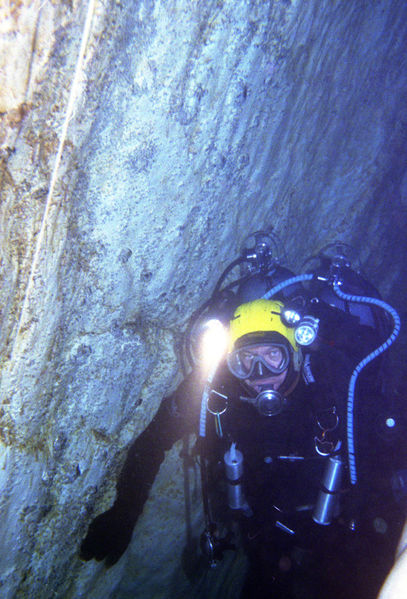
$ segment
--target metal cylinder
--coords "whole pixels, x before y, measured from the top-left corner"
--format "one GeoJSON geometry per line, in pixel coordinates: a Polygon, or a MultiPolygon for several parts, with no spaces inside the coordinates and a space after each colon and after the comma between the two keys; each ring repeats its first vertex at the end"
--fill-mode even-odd
{"type": "Polygon", "coordinates": [[[232,443],[230,449],[224,454],[224,458],[226,477],[228,481],[228,504],[231,509],[244,509],[246,502],[244,496],[240,479],[243,473],[243,455],[240,451],[236,449],[236,444],[232,443]]]}
{"type": "Polygon", "coordinates": [[[322,482],[322,487],[319,493],[313,516],[313,520],[317,523],[323,525],[327,525],[331,524],[333,518],[339,506],[339,498],[338,493],[341,487],[343,468],[343,464],[342,459],[338,456],[332,456],[328,458],[322,482]]]}
{"type": "Polygon", "coordinates": [[[243,472],[243,455],[240,451],[236,449],[236,444],[232,443],[231,447],[224,455],[224,460],[225,466],[226,476],[229,481],[236,481],[242,476],[243,472]]]}
{"type": "Polygon", "coordinates": [[[231,509],[245,509],[246,503],[243,492],[241,483],[234,484],[228,483],[228,504],[231,509]]]}

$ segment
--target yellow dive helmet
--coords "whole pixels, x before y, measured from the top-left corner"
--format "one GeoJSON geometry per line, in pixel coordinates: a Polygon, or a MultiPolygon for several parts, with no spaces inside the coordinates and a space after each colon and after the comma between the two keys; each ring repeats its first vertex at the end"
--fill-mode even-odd
{"type": "Polygon", "coordinates": [[[298,352],[299,348],[294,335],[294,329],[287,326],[282,322],[280,315],[284,307],[283,303],[279,301],[262,299],[258,299],[241,305],[235,310],[233,317],[230,323],[229,336],[230,340],[229,351],[233,349],[237,341],[242,339],[246,334],[274,332],[283,336],[290,344],[294,352],[298,352]]]}
{"type": "Polygon", "coordinates": [[[277,375],[288,369],[288,375],[283,387],[291,389],[297,382],[302,360],[301,350],[295,339],[294,329],[287,326],[281,319],[281,313],[284,308],[283,303],[273,300],[259,299],[240,305],[236,310],[230,323],[229,338],[229,348],[227,359],[229,370],[238,378],[244,380],[254,377],[259,378],[266,378],[271,375],[277,375]],[[254,347],[268,345],[279,349],[278,362],[259,356],[257,352],[250,352],[254,347]]]}

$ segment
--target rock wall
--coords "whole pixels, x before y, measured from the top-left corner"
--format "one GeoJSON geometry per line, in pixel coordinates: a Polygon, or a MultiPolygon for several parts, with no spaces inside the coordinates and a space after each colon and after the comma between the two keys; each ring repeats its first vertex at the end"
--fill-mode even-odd
{"type": "MultiPolygon", "coordinates": [[[[186,534],[183,519],[183,477],[178,458],[179,444],[168,454],[136,531],[132,547],[115,567],[106,571],[101,564],[81,564],[76,553],[91,518],[112,504],[115,482],[129,444],[150,422],[161,400],[180,381],[179,340],[189,314],[208,297],[222,269],[236,256],[247,233],[271,226],[284,242],[289,266],[299,270],[303,259],[337,237],[355,246],[363,267],[395,306],[405,311],[403,288],[406,279],[407,181],[406,169],[407,93],[407,7],[402,0],[365,2],[228,0],[42,2],[38,0],[1,8],[0,30],[1,256],[1,469],[0,582],[3,597],[177,597],[206,594],[207,584],[224,598],[228,573],[188,580],[180,565],[186,534]],[[174,477],[174,486],[168,491],[168,476],[174,477]]],[[[199,530],[199,493],[194,492],[192,511],[195,529],[199,530]]]]}

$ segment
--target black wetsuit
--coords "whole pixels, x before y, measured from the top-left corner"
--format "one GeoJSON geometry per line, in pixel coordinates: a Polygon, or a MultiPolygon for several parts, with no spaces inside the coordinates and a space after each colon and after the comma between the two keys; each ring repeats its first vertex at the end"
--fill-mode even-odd
{"type": "MultiPolygon", "coordinates": [[[[254,406],[239,399],[239,389],[229,377],[222,385],[222,372],[213,387],[229,397],[227,411],[220,416],[222,438],[214,416],[208,415],[207,443],[213,462],[221,462],[225,452],[233,441],[244,456],[243,489],[252,514],[248,516],[236,511],[234,515],[240,524],[242,540],[250,560],[250,570],[240,599],[264,599],[270,596],[291,599],[357,599],[375,599],[381,584],[390,567],[394,548],[403,519],[390,492],[391,465],[389,453],[378,438],[375,424],[380,407],[380,380],[377,363],[361,372],[357,385],[357,398],[355,409],[356,453],[359,483],[355,488],[350,485],[347,464],[346,412],[349,379],[357,363],[379,344],[371,329],[356,326],[353,320],[334,311],[330,326],[322,330],[318,348],[310,351],[306,360],[307,382],[302,378],[290,395],[287,409],[278,415],[269,417],[261,416],[254,406]],[[340,512],[328,527],[314,523],[312,516],[327,461],[320,453],[330,445],[338,447],[344,462],[343,481],[340,502],[340,512]],[[386,517],[386,523],[391,529],[387,535],[376,532],[373,521],[379,514],[386,517]],[[316,443],[315,438],[326,440],[327,445],[316,443]]],[[[211,484],[223,484],[220,470],[213,469],[211,484]]]]}

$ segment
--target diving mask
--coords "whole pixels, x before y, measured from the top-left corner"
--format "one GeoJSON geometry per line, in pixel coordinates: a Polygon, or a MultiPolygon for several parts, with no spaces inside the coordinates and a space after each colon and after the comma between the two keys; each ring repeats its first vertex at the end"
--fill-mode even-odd
{"type": "Polygon", "coordinates": [[[256,378],[257,379],[267,378],[274,375],[278,375],[285,371],[289,366],[290,356],[287,347],[283,344],[276,343],[270,344],[265,344],[264,342],[245,346],[235,350],[228,354],[227,359],[228,366],[233,375],[240,379],[256,378]]]}

